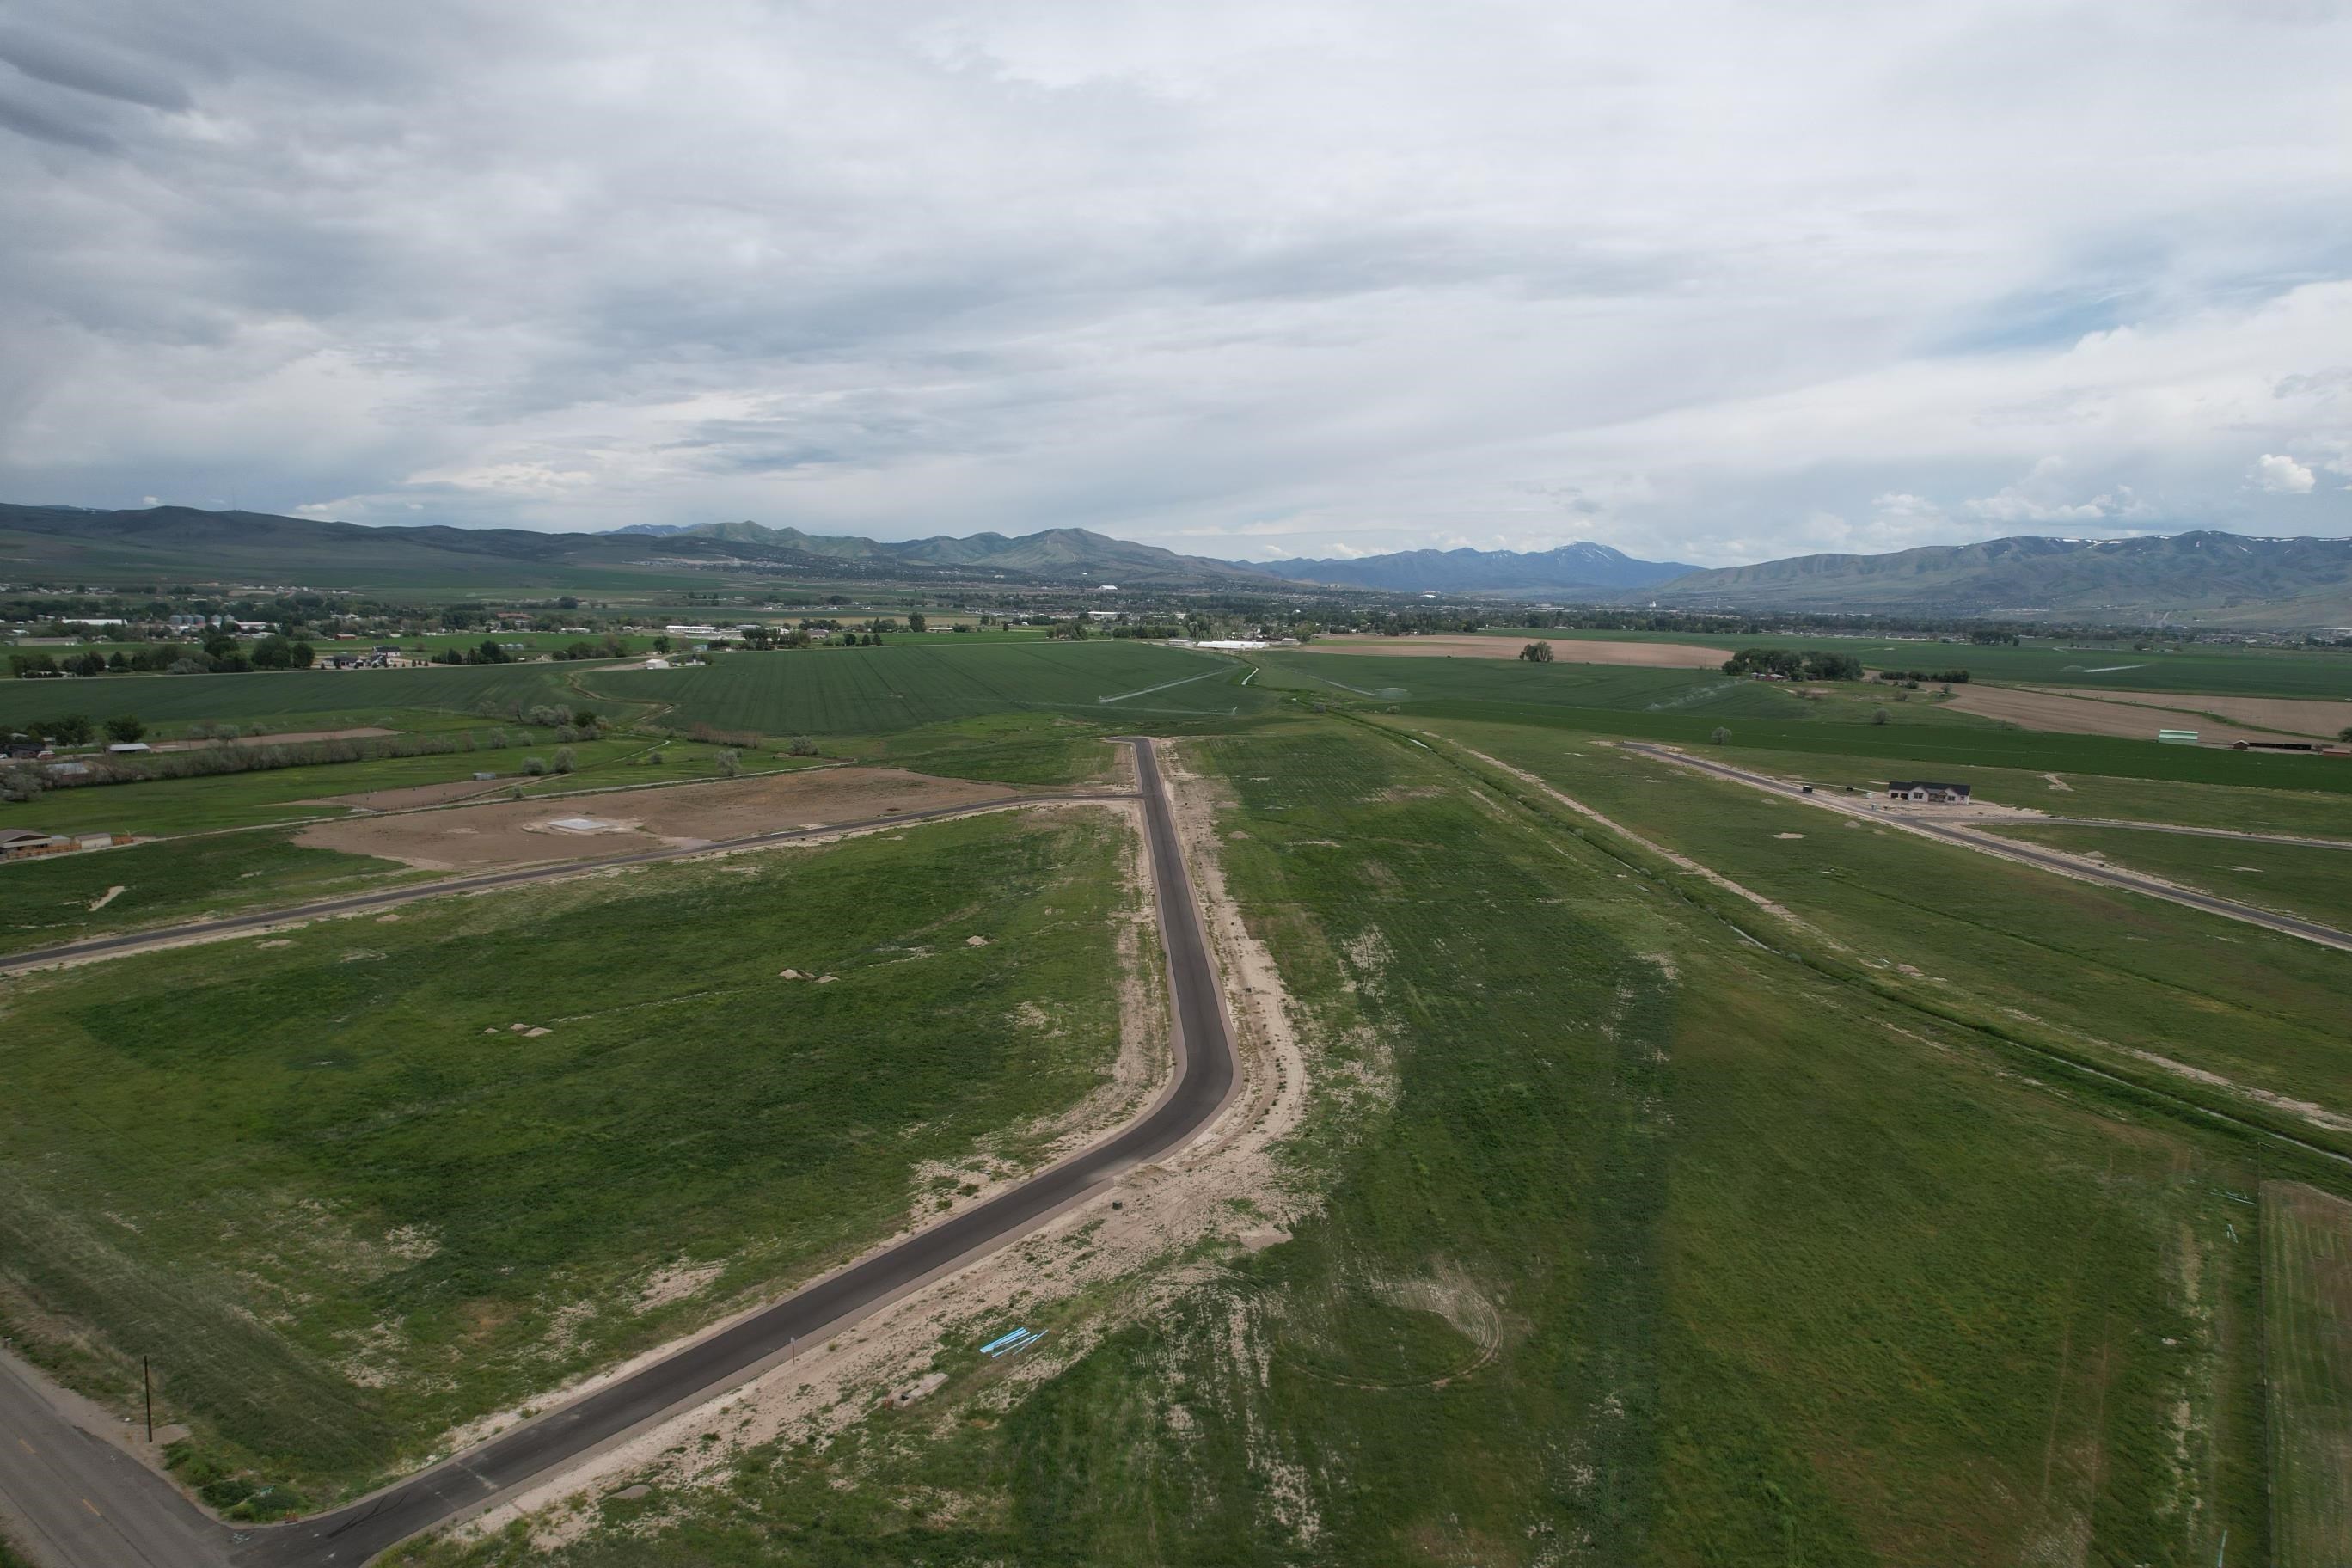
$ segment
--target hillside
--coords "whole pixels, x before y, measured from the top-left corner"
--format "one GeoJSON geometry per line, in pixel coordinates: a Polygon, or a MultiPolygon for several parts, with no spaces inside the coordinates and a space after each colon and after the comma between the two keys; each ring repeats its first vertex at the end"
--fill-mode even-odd
{"type": "Polygon", "coordinates": [[[987,581],[1066,585],[1278,585],[1281,580],[1255,571],[1067,528],[1013,538],[993,533],[892,543],[813,535],[747,522],[678,528],[646,526],[604,533],[557,533],[439,526],[373,527],[259,513],[171,507],[114,511],[0,504],[0,574],[16,580],[111,582],[160,579],[373,589],[465,589],[493,581],[501,587],[601,589],[706,584],[712,574],[818,581],[987,581]]]}
{"type": "Polygon", "coordinates": [[[1258,569],[1297,581],[1400,593],[1507,593],[1547,596],[1607,597],[1620,591],[1651,586],[1698,570],[1685,563],[1642,561],[1596,542],[1580,542],[1544,552],[1481,551],[1469,548],[1409,551],[1348,560],[1291,559],[1255,564],[1258,569]]]}
{"type": "Polygon", "coordinates": [[[1927,546],[1881,555],[1815,554],[1734,568],[1695,571],[1626,599],[1681,607],[1762,608],[1929,614],[2059,614],[2089,619],[2202,621],[2254,626],[2352,625],[2352,540],[2254,538],[2201,530],[2178,535],[2117,540],[2076,540],[2021,536],[1958,546],[1927,546]]]}

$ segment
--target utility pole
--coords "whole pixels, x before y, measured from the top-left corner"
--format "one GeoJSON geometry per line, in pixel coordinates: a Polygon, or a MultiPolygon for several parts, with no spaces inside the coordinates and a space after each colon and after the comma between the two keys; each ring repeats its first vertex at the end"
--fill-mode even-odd
{"type": "Polygon", "coordinates": [[[145,1419],[147,1440],[152,1445],[154,1439],[154,1429],[152,1415],[152,1379],[149,1358],[142,1355],[142,1384],[145,1405],[145,1419]]]}

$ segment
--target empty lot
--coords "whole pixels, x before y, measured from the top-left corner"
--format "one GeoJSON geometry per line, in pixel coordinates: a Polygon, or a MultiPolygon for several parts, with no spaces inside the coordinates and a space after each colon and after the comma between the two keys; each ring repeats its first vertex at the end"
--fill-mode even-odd
{"type": "Polygon", "coordinates": [[[935,778],[887,768],[849,767],[736,780],[683,788],[651,789],[543,800],[501,801],[397,816],[343,819],[312,825],[297,837],[305,846],[373,856],[426,868],[449,869],[606,857],[660,847],[685,847],[728,838],[1001,799],[1013,793],[1003,785],[935,778]],[[552,826],[558,819],[591,818],[612,826],[601,831],[569,831],[552,826]]]}

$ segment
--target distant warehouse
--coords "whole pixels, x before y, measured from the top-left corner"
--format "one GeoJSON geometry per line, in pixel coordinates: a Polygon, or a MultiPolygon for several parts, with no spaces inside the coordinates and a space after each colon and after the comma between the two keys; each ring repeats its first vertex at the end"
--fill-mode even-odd
{"type": "Polygon", "coordinates": [[[1964,783],[1945,783],[1920,781],[1892,781],[1888,789],[1888,799],[1937,804],[1969,804],[1971,799],[1971,786],[1964,783]]]}

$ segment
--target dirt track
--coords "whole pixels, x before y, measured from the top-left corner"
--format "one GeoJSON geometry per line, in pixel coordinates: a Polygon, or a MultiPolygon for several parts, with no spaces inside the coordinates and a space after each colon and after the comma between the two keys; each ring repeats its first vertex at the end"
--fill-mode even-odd
{"type": "Polygon", "coordinates": [[[1719,669],[1728,656],[1723,650],[1682,644],[1490,637],[1464,634],[1402,637],[1334,637],[1316,640],[1304,650],[1312,653],[1343,653],[1415,657],[1466,657],[1505,659],[1517,658],[1528,640],[1549,641],[1558,662],[1666,668],[1719,669]]]}
{"type": "Polygon", "coordinates": [[[776,774],[689,787],[542,800],[500,801],[396,816],[346,818],[314,824],[297,836],[300,844],[388,858],[427,869],[455,869],[603,858],[645,849],[672,847],[999,799],[1013,792],[1001,785],[937,778],[891,769],[853,767],[776,774]],[[608,830],[574,833],[548,826],[567,818],[587,818],[612,825],[608,830]]]}

